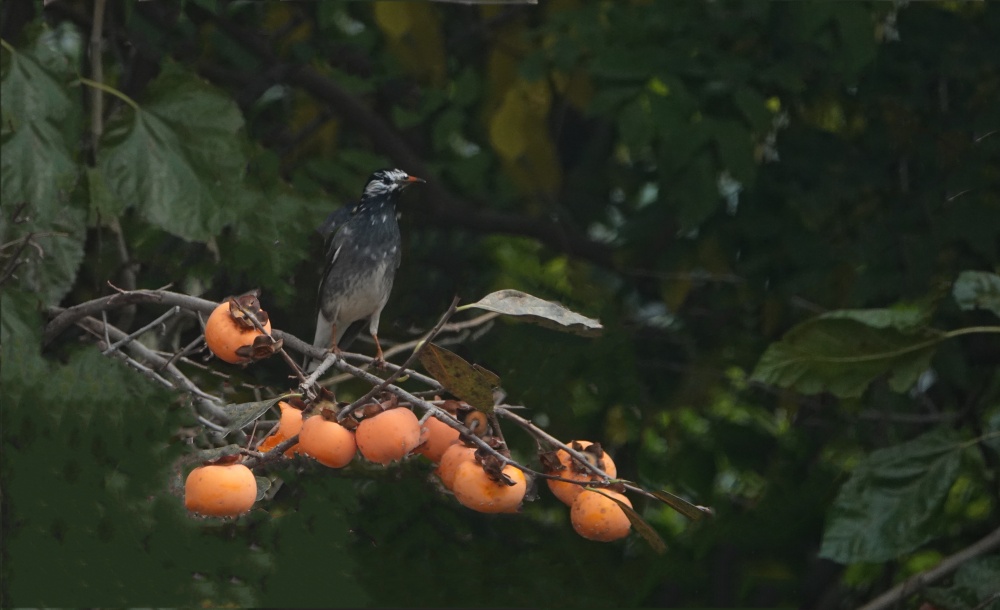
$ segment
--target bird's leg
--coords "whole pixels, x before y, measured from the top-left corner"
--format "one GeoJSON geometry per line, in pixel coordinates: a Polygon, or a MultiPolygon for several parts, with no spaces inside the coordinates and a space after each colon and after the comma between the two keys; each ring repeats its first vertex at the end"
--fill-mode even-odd
{"type": "Polygon", "coordinates": [[[372,336],[375,342],[376,346],[376,355],[373,364],[376,368],[381,370],[386,368],[386,363],[383,352],[378,339],[377,334],[373,333],[372,336]]]}
{"type": "Polygon", "coordinates": [[[338,345],[336,340],[337,332],[337,327],[336,323],[331,325],[331,332],[328,351],[338,356],[339,357],[342,353],[338,345]]]}

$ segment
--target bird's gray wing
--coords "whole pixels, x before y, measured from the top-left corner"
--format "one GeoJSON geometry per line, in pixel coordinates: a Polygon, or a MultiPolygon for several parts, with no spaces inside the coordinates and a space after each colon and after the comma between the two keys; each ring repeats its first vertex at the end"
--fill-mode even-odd
{"type": "Polygon", "coordinates": [[[324,266],[319,285],[318,295],[322,295],[323,289],[330,271],[337,259],[345,238],[342,228],[354,217],[357,210],[357,204],[348,204],[330,213],[318,231],[324,238],[324,266]]]}

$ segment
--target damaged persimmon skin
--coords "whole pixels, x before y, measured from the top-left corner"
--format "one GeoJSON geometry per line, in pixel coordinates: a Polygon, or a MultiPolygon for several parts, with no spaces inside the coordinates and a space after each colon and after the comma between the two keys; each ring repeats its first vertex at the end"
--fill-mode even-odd
{"type": "Polygon", "coordinates": [[[254,316],[267,334],[271,333],[271,324],[266,312],[260,309],[259,302],[254,295],[246,295],[229,299],[218,305],[208,318],[205,327],[205,340],[212,353],[223,361],[233,364],[244,364],[268,355],[266,348],[262,351],[261,344],[270,342],[264,332],[258,329],[243,310],[254,316]]]}
{"type": "MultiPolygon", "coordinates": [[[[269,451],[282,442],[299,434],[302,427],[303,419],[303,414],[302,410],[283,401],[278,403],[281,413],[278,428],[274,433],[267,437],[258,445],[257,450],[261,452],[265,452],[269,451]]],[[[295,444],[284,452],[285,457],[292,457],[298,450],[298,444],[295,444]]]]}

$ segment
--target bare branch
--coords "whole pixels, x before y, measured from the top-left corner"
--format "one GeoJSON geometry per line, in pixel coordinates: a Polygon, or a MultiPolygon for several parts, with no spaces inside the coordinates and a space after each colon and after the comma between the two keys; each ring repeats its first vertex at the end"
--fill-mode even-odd
{"type": "Polygon", "coordinates": [[[1000,548],[1000,527],[983,538],[962,550],[947,557],[934,567],[912,576],[903,582],[864,605],[858,610],[883,610],[896,605],[911,595],[951,573],[964,563],[981,555],[991,552],[1000,548]]]}

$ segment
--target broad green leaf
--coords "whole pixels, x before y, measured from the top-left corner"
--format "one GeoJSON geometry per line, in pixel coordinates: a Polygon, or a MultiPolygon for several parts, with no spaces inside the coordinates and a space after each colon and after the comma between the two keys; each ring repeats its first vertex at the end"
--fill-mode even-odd
{"type": "Polygon", "coordinates": [[[717,180],[718,170],[708,151],[701,151],[675,174],[661,179],[661,193],[665,193],[676,207],[676,213],[684,232],[697,228],[718,208],[721,201],[718,191],[717,180]]]}
{"type": "Polygon", "coordinates": [[[209,241],[244,207],[239,190],[247,161],[242,134],[242,117],[233,100],[189,74],[170,67],[151,85],[147,101],[138,108],[127,107],[110,123],[102,140],[98,158],[98,167],[111,190],[127,206],[136,206],[147,220],[165,230],[188,240],[209,241]]]}
{"type": "Polygon", "coordinates": [[[901,309],[845,310],[824,314],[795,326],[778,342],[771,344],[760,359],[752,377],[754,381],[793,389],[803,393],[829,392],[842,397],[856,397],[861,395],[872,381],[888,374],[890,387],[898,393],[907,390],[928,366],[939,337],[931,337],[920,327],[925,314],[913,308],[901,309]]]}
{"type": "Polygon", "coordinates": [[[287,396],[281,396],[267,400],[225,405],[221,408],[229,418],[229,423],[226,425],[224,434],[228,434],[245,426],[251,423],[260,417],[272,407],[282,400],[287,396]]]}
{"type": "Polygon", "coordinates": [[[494,374],[476,366],[472,365],[456,354],[429,342],[419,353],[419,359],[430,375],[439,382],[448,391],[475,408],[486,413],[492,412],[494,404],[493,391],[498,385],[499,378],[494,374]]]}
{"type": "MultiPolygon", "coordinates": [[[[33,293],[46,304],[55,305],[66,295],[75,280],[77,270],[83,258],[83,246],[85,238],[85,214],[71,206],[71,192],[75,186],[78,170],[64,136],[39,108],[18,110],[23,120],[4,121],[0,158],[1,192],[4,205],[0,218],[0,242],[6,246],[0,257],[0,271],[6,274],[9,270],[23,288],[33,293]]],[[[40,104],[44,104],[45,95],[37,94],[40,104]]],[[[61,104],[49,101],[62,112],[61,104]]],[[[7,80],[2,86],[6,96],[7,80]]]]}
{"type": "Polygon", "coordinates": [[[517,290],[507,289],[488,294],[477,302],[463,306],[462,308],[478,308],[503,314],[521,317],[548,328],[567,331],[584,336],[595,336],[600,334],[603,328],[599,321],[574,312],[559,303],[545,300],[517,290]]]}
{"type": "Polygon", "coordinates": [[[872,452],[855,469],[840,491],[830,511],[828,523],[824,533],[820,555],[843,564],[887,561],[915,549],[943,533],[940,520],[947,495],[959,473],[962,453],[962,437],[949,428],[939,428],[907,442],[872,452]]]}
{"type": "Polygon", "coordinates": [[[5,48],[2,54],[3,61],[1,71],[0,104],[3,114],[3,120],[6,130],[8,121],[12,121],[14,130],[27,122],[47,120],[58,122],[65,120],[76,107],[68,95],[64,85],[30,55],[24,52],[10,52],[5,48]]]}
{"type": "Polygon", "coordinates": [[[870,327],[879,329],[890,328],[906,332],[917,330],[928,324],[932,311],[929,307],[921,303],[904,303],[888,308],[837,310],[826,313],[823,317],[829,319],[844,319],[857,321],[870,327]]]}
{"type": "Polygon", "coordinates": [[[93,225],[99,222],[106,222],[119,216],[124,210],[126,206],[110,189],[102,173],[96,168],[86,167],[86,172],[89,200],[89,214],[88,223],[93,225]]]}
{"type": "Polygon", "coordinates": [[[5,212],[0,221],[0,233],[7,229],[10,222],[9,212],[16,206],[26,202],[30,217],[44,221],[56,220],[69,198],[69,193],[75,186],[78,168],[72,157],[67,143],[56,127],[49,121],[40,120],[20,124],[11,131],[4,129],[0,146],[0,174],[2,178],[2,194],[5,212]]]}
{"type": "Polygon", "coordinates": [[[756,174],[757,167],[754,157],[754,143],[751,132],[736,121],[727,121],[721,120],[712,123],[712,132],[718,161],[721,168],[730,172],[734,178],[747,185],[752,182],[756,174]]]}
{"type": "Polygon", "coordinates": [[[995,610],[1000,607],[1000,590],[996,583],[1000,583],[1000,556],[992,555],[977,558],[962,564],[954,574],[951,586],[928,588],[925,593],[927,599],[939,607],[951,610],[995,610]]]}
{"type": "Polygon", "coordinates": [[[979,271],[963,271],[955,282],[952,293],[955,300],[963,310],[982,309],[989,310],[1000,317],[1000,276],[994,273],[979,271]]]}

